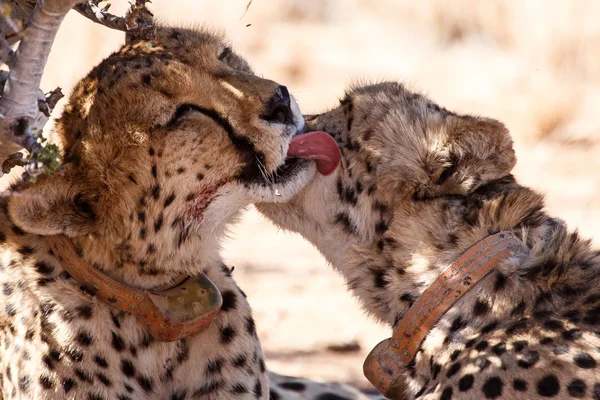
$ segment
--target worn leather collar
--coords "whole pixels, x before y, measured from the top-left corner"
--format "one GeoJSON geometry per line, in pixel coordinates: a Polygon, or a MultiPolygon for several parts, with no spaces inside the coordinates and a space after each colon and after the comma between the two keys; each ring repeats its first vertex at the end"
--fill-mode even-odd
{"type": "Polygon", "coordinates": [[[196,333],[207,327],[221,308],[222,300],[220,292],[209,278],[203,273],[190,277],[185,277],[175,284],[151,290],[139,290],[117,282],[91,266],[79,257],[71,241],[64,235],[46,237],[53,252],[65,270],[81,285],[100,299],[113,307],[134,315],[150,332],[152,336],[160,341],[174,341],[196,333]]]}
{"type": "Polygon", "coordinates": [[[477,243],[466,251],[454,262],[429,286],[405,314],[394,330],[392,337],[381,342],[371,351],[364,363],[363,370],[366,377],[381,393],[392,398],[405,391],[405,383],[403,377],[405,366],[413,360],[427,334],[442,316],[463,296],[478,282],[496,267],[499,263],[516,254],[522,245],[520,241],[512,232],[504,231],[487,237],[477,243]]]}

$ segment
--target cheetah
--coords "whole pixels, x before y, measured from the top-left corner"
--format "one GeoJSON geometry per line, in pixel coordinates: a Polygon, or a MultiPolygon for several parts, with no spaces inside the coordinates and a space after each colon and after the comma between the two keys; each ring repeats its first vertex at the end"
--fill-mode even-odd
{"type": "Polygon", "coordinates": [[[592,249],[591,241],[568,229],[564,222],[545,213],[543,195],[519,184],[510,172],[517,162],[509,133],[501,123],[492,119],[456,114],[392,81],[349,89],[336,108],[322,114],[305,116],[306,129],[327,131],[339,144],[343,158],[333,175],[317,175],[290,201],[257,204],[257,208],[279,227],[300,233],[318,248],[332,266],[343,275],[348,287],[360,300],[366,311],[394,329],[415,302],[419,302],[426,289],[473,245],[494,234],[513,237],[515,250],[473,286],[428,329],[411,362],[396,364],[405,388],[389,394],[393,398],[420,399],[512,399],[573,398],[600,399],[600,251],[592,249]]]}
{"type": "MultiPolygon", "coordinates": [[[[131,41],[99,64],[76,86],[55,129],[62,148],[63,171],[34,180],[24,177],[13,184],[8,195],[0,197],[0,344],[0,385],[4,399],[86,399],[91,400],[172,399],[269,399],[269,379],[249,302],[218,255],[219,243],[226,226],[248,203],[288,198],[308,182],[316,167],[310,161],[286,160],[286,152],[294,134],[303,129],[303,117],[286,87],[254,75],[247,62],[231,49],[220,36],[207,31],[160,27],[153,39],[131,41]],[[194,333],[161,337],[130,312],[113,306],[119,293],[104,302],[98,287],[66,270],[72,257],[95,274],[150,298],[162,290],[179,290],[195,277],[216,287],[201,286],[213,294],[213,311],[204,329],[194,333]],[[71,248],[75,256],[57,250],[52,243],[59,238],[71,248]]],[[[286,397],[284,385],[271,393],[271,398],[303,398],[293,391],[286,397]]],[[[348,398],[365,398],[347,388],[348,398]]],[[[139,307],[132,299],[127,309],[139,307]]],[[[323,384],[323,395],[331,386],[323,384]]],[[[285,379],[271,373],[272,379],[285,379]]],[[[314,382],[312,393],[320,386],[314,382]]]]}

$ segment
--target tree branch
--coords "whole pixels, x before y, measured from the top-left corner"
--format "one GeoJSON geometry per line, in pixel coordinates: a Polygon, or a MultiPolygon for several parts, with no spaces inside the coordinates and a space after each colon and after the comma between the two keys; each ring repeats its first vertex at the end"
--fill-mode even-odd
{"type": "Polygon", "coordinates": [[[143,18],[144,13],[148,13],[151,17],[152,15],[145,6],[146,0],[136,0],[136,2],[131,4],[131,7],[126,17],[119,17],[107,12],[110,4],[102,8],[99,6],[100,0],[88,0],[80,4],[78,4],[73,8],[87,18],[96,23],[103,25],[112,29],[123,31],[132,36],[151,37],[155,32],[155,28],[150,19],[143,18]]]}
{"type": "Polygon", "coordinates": [[[56,34],[65,15],[78,0],[41,0],[36,4],[27,29],[23,33],[22,38],[0,100],[0,160],[3,166],[6,159],[15,158],[11,155],[24,147],[34,156],[42,147],[37,139],[49,117],[39,110],[38,101],[46,101],[39,89],[42,74],[56,34]]]}
{"type": "Polygon", "coordinates": [[[125,17],[118,17],[107,12],[109,5],[100,8],[101,0],[64,0],[20,0],[12,0],[10,4],[5,1],[0,4],[0,53],[0,61],[9,66],[10,73],[0,71],[0,176],[16,165],[25,165],[28,172],[34,176],[46,170],[51,171],[58,167],[58,148],[53,145],[44,145],[45,139],[40,135],[56,103],[63,95],[59,88],[46,96],[38,88],[56,34],[67,12],[73,8],[91,20],[113,29],[125,31],[127,41],[134,37],[150,38],[156,33],[152,20],[153,15],[146,7],[147,0],[136,0],[125,17]],[[28,164],[19,152],[23,148],[30,152],[28,164]],[[16,53],[12,50],[11,45],[20,40],[21,42],[16,53]],[[27,27],[25,31],[21,31],[22,25],[27,27]]]}

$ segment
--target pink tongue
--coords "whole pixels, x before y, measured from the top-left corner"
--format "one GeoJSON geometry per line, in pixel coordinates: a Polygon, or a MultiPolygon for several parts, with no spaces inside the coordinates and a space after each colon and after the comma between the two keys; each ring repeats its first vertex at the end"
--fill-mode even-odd
{"type": "Polygon", "coordinates": [[[324,132],[320,131],[316,131],[298,135],[292,138],[288,151],[287,156],[316,161],[318,171],[323,175],[329,175],[336,169],[341,157],[340,151],[336,142],[331,136],[324,132]]]}

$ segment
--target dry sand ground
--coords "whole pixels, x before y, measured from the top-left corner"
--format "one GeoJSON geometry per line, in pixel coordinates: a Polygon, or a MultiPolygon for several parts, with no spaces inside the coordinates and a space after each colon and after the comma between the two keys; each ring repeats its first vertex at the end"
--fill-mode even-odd
{"type": "MultiPolygon", "coordinates": [[[[547,194],[548,208],[600,244],[600,120],[598,112],[600,101],[600,1],[533,0],[529,1],[427,0],[414,1],[392,0],[254,0],[244,16],[247,0],[155,0],[152,7],[157,17],[170,23],[189,25],[207,24],[223,30],[238,51],[249,59],[257,72],[289,86],[305,112],[316,112],[334,104],[348,83],[361,79],[398,79],[427,94],[447,108],[496,118],[504,122],[514,135],[519,159],[516,175],[523,182],[547,194]]],[[[365,384],[361,370],[362,360],[372,346],[389,332],[362,314],[357,302],[345,290],[342,279],[333,272],[313,248],[296,235],[279,232],[251,209],[233,229],[222,253],[228,262],[236,267],[234,275],[247,294],[253,307],[270,368],[280,373],[365,384]],[[345,352],[331,351],[341,347],[345,352]]],[[[123,35],[93,25],[73,12],[62,28],[43,81],[46,91],[58,85],[67,90],[96,63],[119,45],[123,35]]],[[[115,0],[113,8],[118,11],[127,5],[115,0]]]]}

